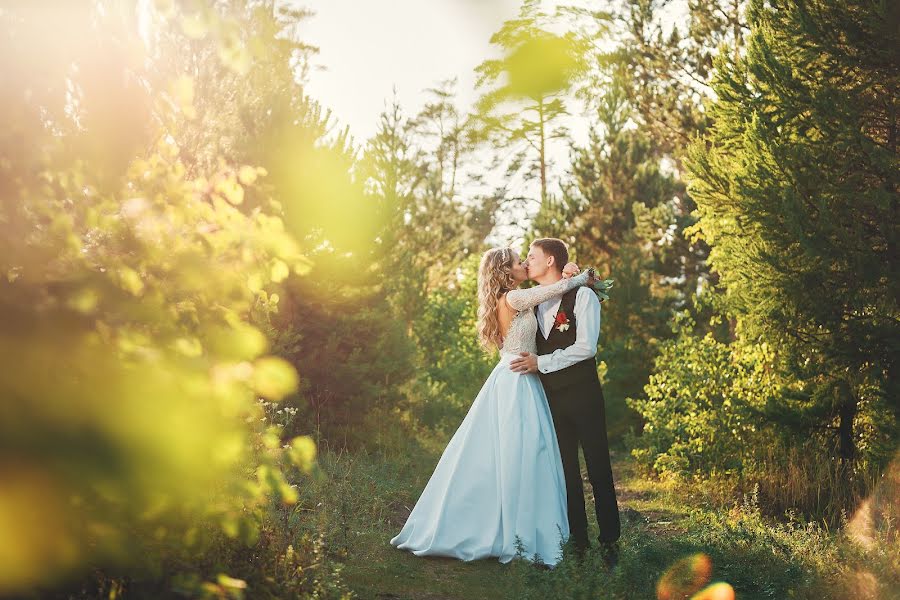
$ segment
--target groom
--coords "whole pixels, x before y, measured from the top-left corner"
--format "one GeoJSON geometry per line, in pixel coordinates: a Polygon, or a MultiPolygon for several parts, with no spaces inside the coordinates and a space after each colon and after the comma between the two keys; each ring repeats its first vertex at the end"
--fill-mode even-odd
{"type": "MultiPolygon", "coordinates": [[[[571,290],[560,298],[549,300],[536,307],[538,326],[536,339],[539,356],[525,352],[511,363],[512,370],[519,372],[539,373],[548,399],[558,440],[567,488],[568,514],[571,536],[576,552],[581,556],[588,547],[587,522],[578,448],[580,444],[584,452],[589,478],[595,496],[595,509],[600,532],[598,539],[605,562],[612,568],[617,562],[620,522],[610,461],[606,427],[604,400],[595,360],[600,327],[601,305],[596,295],[590,288],[582,286],[571,290]]],[[[540,238],[531,243],[526,264],[529,278],[541,285],[556,284],[563,276],[562,269],[569,259],[566,243],[556,238],[540,238]]]]}

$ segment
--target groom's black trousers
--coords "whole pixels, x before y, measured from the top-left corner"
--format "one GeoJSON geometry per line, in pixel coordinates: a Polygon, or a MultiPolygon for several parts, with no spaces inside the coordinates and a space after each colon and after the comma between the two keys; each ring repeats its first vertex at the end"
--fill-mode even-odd
{"type": "Polygon", "coordinates": [[[614,542],[620,537],[620,521],[610,460],[603,393],[598,379],[547,392],[548,399],[558,440],[567,489],[568,516],[572,540],[577,545],[588,545],[587,522],[578,448],[580,443],[584,453],[589,479],[593,489],[600,542],[614,542]]]}

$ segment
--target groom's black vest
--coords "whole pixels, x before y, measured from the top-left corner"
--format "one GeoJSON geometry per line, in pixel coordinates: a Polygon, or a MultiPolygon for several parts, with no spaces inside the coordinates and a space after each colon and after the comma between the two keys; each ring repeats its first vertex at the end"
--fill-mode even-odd
{"type": "MultiPolygon", "coordinates": [[[[579,288],[575,288],[563,295],[557,315],[564,310],[569,322],[569,327],[564,331],[559,331],[556,323],[552,324],[549,336],[545,340],[539,327],[536,334],[537,351],[539,355],[550,354],[556,350],[565,348],[575,343],[576,339],[577,326],[574,308],[579,288]]],[[[591,357],[559,371],[539,374],[545,390],[549,392],[570,386],[599,380],[595,357],[591,357]]]]}

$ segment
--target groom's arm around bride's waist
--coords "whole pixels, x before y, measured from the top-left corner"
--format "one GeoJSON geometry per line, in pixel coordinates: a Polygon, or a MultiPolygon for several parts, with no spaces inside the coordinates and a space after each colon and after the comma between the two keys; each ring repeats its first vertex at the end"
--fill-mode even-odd
{"type": "Polygon", "coordinates": [[[601,304],[595,293],[589,287],[580,287],[577,293],[574,309],[576,339],[571,345],[540,356],[524,353],[518,358],[511,362],[511,369],[518,372],[542,373],[546,374],[556,372],[595,357],[600,330],[601,312],[601,304]]]}
{"type": "Polygon", "coordinates": [[[576,325],[576,338],[574,343],[567,347],[537,357],[537,363],[538,371],[545,374],[559,371],[596,356],[601,322],[601,305],[597,295],[589,288],[583,287],[578,290],[574,310],[576,325]]]}

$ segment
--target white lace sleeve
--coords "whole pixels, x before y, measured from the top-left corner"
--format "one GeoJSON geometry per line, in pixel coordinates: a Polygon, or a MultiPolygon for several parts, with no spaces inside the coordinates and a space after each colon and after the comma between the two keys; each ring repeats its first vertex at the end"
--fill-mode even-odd
{"type": "Polygon", "coordinates": [[[547,300],[564,294],[572,289],[586,284],[588,280],[588,271],[585,271],[578,275],[567,279],[562,279],[558,282],[550,285],[542,286],[538,286],[528,289],[518,289],[508,292],[506,298],[508,303],[514,310],[521,311],[530,309],[547,300]]]}

